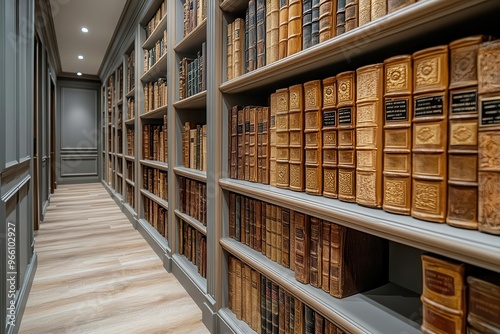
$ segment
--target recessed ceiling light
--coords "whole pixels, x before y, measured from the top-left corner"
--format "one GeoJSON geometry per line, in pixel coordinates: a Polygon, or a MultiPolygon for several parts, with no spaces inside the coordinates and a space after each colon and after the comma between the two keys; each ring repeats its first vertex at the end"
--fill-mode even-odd
{"type": "Polygon", "coordinates": [[[89,30],[85,27],[84,26],[81,30],[83,31],[81,32],[87,33],[88,31],[89,30]]]}
{"type": "Polygon", "coordinates": [[[78,59],[82,60],[84,57],[82,55],[78,55],[78,59]]]}
{"type": "Polygon", "coordinates": [[[77,72],[78,77],[79,76],[82,76],[82,72],[77,72]]]}

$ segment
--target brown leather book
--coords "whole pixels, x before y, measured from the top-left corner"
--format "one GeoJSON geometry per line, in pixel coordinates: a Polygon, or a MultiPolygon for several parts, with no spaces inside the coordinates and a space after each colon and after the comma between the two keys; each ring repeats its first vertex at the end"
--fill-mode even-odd
{"type": "Polygon", "coordinates": [[[383,200],[383,209],[388,212],[396,213],[410,215],[411,199],[411,132],[412,128],[411,124],[413,103],[412,94],[413,80],[412,57],[408,54],[385,59],[385,75],[384,126],[384,152],[383,181],[384,185],[383,200]]]}
{"type": "Polygon", "coordinates": [[[279,310],[279,316],[278,333],[281,334],[285,334],[285,301],[286,297],[284,296],[288,293],[284,290],[285,289],[279,288],[279,306],[278,304],[279,310]]]}
{"type": "Polygon", "coordinates": [[[279,31],[280,17],[279,19],[280,11],[280,0],[266,0],[266,5],[266,64],[270,64],[275,61],[279,60],[279,31]]]}
{"type": "Polygon", "coordinates": [[[252,316],[252,284],[251,269],[249,265],[242,263],[242,284],[243,288],[242,301],[242,320],[246,322],[247,324],[251,324],[252,316]]]}
{"type": "Polygon", "coordinates": [[[251,320],[250,324],[252,329],[257,332],[260,330],[261,326],[260,301],[260,295],[261,297],[260,290],[261,289],[260,282],[260,276],[258,272],[252,269],[251,270],[251,310],[246,310],[246,312],[251,311],[251,320]]]}
{"type": "Polygon", "coordinates": [[[309,284],[310,256],[310,217],[304,214],[296,212],[295,215],[295,278],[300,282],[305,284],[309,284]]]}
{"type": "Polygon", "coordinates": [[[248,168],[249,176],[248,181],[257,182],[258,166],[257,158],[258,160],[257,151],[257,121],[258,111],[259,107],[251,106],[249,109],[249,143],[248,168]]]}
{"type": "Polygon", "coordinates": [[[372,0],[358,0],[359,10],[359,20],[358,25],[361,26],[368,23],[373,19],[371,19],[372,5],[372,0]]]}
{"type": "Polygon", "coordinates": [[[255,227],[254,240],[255,238],[254,245],[254,249],[259,252],[262,252],[262,202],[258,200],[254,200],[254,213],[255,227]]]}
{"type": "Polygon", "coordinates": [[[248,238],[248,244],[247,244],[250,248],[255,249],[255,227],[256,229],[255,223],[256,225],[255,216],[255,206],[254,204],[255,200],[251,198],[248,198],[249,216],[248,222],[249,221],[248,227],[249,225],[248,238]]]}
{"type": "Polygon", "coordinates": [[[233,47],[234,35],[233,37],[234,29],[234,22],[232,22],[227,25],[227,47],[226,66],[227,80],[230,80],[234,78],[233,69],[233,62],[234,62],[233,58],[234,52],[233,47]]]}
{"type": "Polygon", "coordinates": [[[237,105],[232,107],[229,111],[229,119],[230,129],[229,134],[230,132],[229,139],[230,139],[229,152],[228,167],[229,171],[228,175],[230,178],[237,179],[237,175],[238,143],[238,110],[242,107],[237,105]]]}
{"type": "Polygon", "coordinates": [[[236,211],[235,213],[236,207],[236,194],[231,192],[229,195],[229,237],[234,239],[235,237],[235,231],[236,211]]]}
{"type": "Polygon", "coordinates": [[[289,110],[288,114],[289,120],[289,189],[296,191],[304,191],[305,186],[304,167],[304,105],[303,86],[300,84],[289,87],[289,110]]]}
{"type": "Polygon", "coordinates": [[[477,277],[471,276],[467,277],[468,289],[467,321],[469,326],[481,333],[494,333],[500,331],[500,277],[496,274],[489,274],[477,277]]]}
{"type": "Polygon", "coordinates": [[[256,45],[257,55],[256,68],[262,67],[266,65],[266,19],[266,5],[265,7],[266,0],[256,0],[256,19],[257,41],[257,47],[256,45]]]}
{"type": "Polygon", "coordinates": [[[279,59],[282,59],[288,56],[288,22],[289,18],[288,16],[289,8],[288,4],[290,0],[279,0],[279,44],[278,48],[279,54],[279,59]]]}
{"type": "Polygon", "coordinates": [[[236,18],[233,24],[233,55],[232,60],[233,58],[233,77],[235,78],[245,73],[244,70],[245,61],[244,60],[244,47],[245,25],[245,21],[241,18],[236,18]]]}
{"type": "Polygon", "coordinates": [[[307,193],[314,195],[321,195],[323,191],[322,150],[322,135],[321,131],[322,125],[322,114],[321,110],[322,102],[322,88],[320,79],[304,83],[304,108],[305,114],[304,129],[305,143],[304,147],[305,153],[305,189],[307,193]]]}
{"type": "Polygon", "coordinates": [[[261,202],[261,253],[265,256],[267,256],[266,250],[267,241],[266,243],[267,233],[267,205],[265,202],[261,202]]]}
{"type": "Polygon", "coordinates": [[[287,56],[292,55],[302,50],[302,0],[288,0],[288,27],[287,56]]]}
{"type": "Polygon", "coordinates": [[[248,41],[248,63],[247,72],[251,72],[257,68],[257,14],[256,16],[257,11],[256,4],[257,0],[248,0],[248,26],[246,34],[248,38],[247,43],[248,41]]]}
{"type": "Polygon", "coordinates": [[[331,224],[326,221],[322,221],[321,244],[322,249],[321,252],[321,262],[322,260],[321,268],[321,284],[320,286],[324,291],[329,292],[330,290],[329,284],[330,274],[330,246],[331,228],[331,224]]]}
{"type": "Polygon", "coordinates": [[[189,130],[190,137],[189,135],[189,168],[194,169],[196,169],[196,144],[197,128],[189,130]]]}
{"type": "Polygon", "coordinates": [[[414,70],[414,106],[412,150],[412,179],[413,177],[411,215],[416,218],[437,222],[444,223],[446,216],[447,146],[448,82],[448,46],[444,45],[422,50],[413,54],[414,70]]]}
{"type": "Polygon", "coordinates": [[[313,45],[312,36],[312,0],[302,0],[302,49],[307,49],[313,45]]]}
{"type": "Polygon", "coordinates": [[[281,247],[280,249],[277,248],[278,242],[278,229],[277,210],[277,206],[275,205],[271,205],[271,260],[277,262],[278,258],[278,251],[282,252],[281,251],[281,247]]]}
{"type": "Polygon", "coordinates": [[[331,198],[338,198],[338,182],[337,159],[337,124],[338,120],[337,113],[337,83],[335,77],[330,77],[323,80],[322,84],[323,84],[322,129],[322,156],[323,182],[323,196],[331,198]]]}
{"type": "Polygon", "coordinates": [[[282,188],[288,188],[290,183],[289,160],[290,155],[289,152],[290,139],[289,128],[289,93],[288,88],[276,90],[277,107],[276,110],[276,186],[282,188]]]}
{"type": "Polygon", "coordinates": [[[273,228],[272,213],[272,209],[273,205],[268,203],[266,205],[266,250],[265,255],[270,259],[272,259],[273,247],[272,248],[273,237],[272,239],[273,232],[273,228]]]}
{"type": "Polygon", "coordinates": [[[256,182],[260,183],[264,183],[262,181],[262,144],[263,138],[262,134],[263,128],[263,110],[260,106],[257,110],[257,130],[256,128],[257,136],[257,141],[256,145],[257,149],[257,178],[256,182]]]}
{"type": "Polygon", "coordinates": [[[329,39],[335,36],[336,18],[336,0],[320,0],[319,15],[319,41],[320,43],[329,39]]]}
{"type": "Polygon", "coordinates": [[[296,247],[295,238],[296,233],[295,228],[296,225],[295,222],[297,218],[296,215],[302,215],[293,210],[290,210],[290,233],[289,237],[290,243],[290,269],[295,272],[295,259],[296,261],[295,251],[296,247]]]}
{"type": "Polygon", "coordinates": [[[270,154],[269,137],[269,107],[259,107],[258,110],[259,115],[258,130],[258,169],[257,182],[265,184],[269,184],[269,158],[270,154]]]}
{"type": "Polygon", "coordinates": [[[354,29],[358,27],[358,13],[359,9],[358,0],[345,0],[345,30],[346,32],[354,29]]]}
{"type": "Polygon", "coordinates": [[[371,19],[372,21],[384,16],[387,14],[387,0],[371,0],[371,19]]]}
{"type": "Polygon", "coordinates": [[[325,318],[319,313],[315,312],[315,317],[314,315],[315,323],[314,327],[315,329],[315,334],[324,334],[325,326],[325,318]]]}
{"type": "Polygon", "coordinates": [[[319,218],[311,217],[309,223],[310,221],[310,242],[309,263],[310,267],[309,272],[309,280],[311,285],[315,287],[322,288],[322,258],[322,248],[321,244],[322,240],[322,222],[319,218]]]}
{"type": "Polygon", "coordinates": [[[281,235],[282,241],[281,240],[282,248],[282,259],[281,263],[284,267],[289,268],[290,266],[290,252],[292,251],[290,248],[290,220],[291,218],[290,213],[290,209],[282,207],[281,210],[281,217],[282,231],[281,235]]]}
{"type": "Polygon", "coordinates": [[[478,118],[477,93],[477,54],[480,44],[484,41],[484,36],[474,36],[454,41],[449,45],[450,51],[449,121],[448,160],[448,201],[446,222],[450,225],[463,228],[477,229],[478,174],[477,169],[478,164],[477,153],[478,144],[477,140],[478,118]]]}
{"type": "Polygon", "coordinates": [[[267,333],[267,312],[266,308],[267,298],[267,280],[265,276],[264,275],[260,275],[260,281],[261,279],[260,286],[261,293],[260,300],[260,312],[261,316],[260,323],[260,331],[257,332],[263,334],[267,333]]]}
{"type": "Polygon", "coordinates": [[[242,270],[243,272],[243,266],[242,262],[238,259],[235,258],[235,273],[234,292],[235,296],[234,300],[235,302],[233,311],[238,319],[242,320],[242,305],[243,291],[244,289],[242,288],[243,284],[243,275],[242,270]]]}
{"type": "Polygon", "coordinates": [[[291,303],[291,297],[289,293],[287,292],[285,292],[285,303],[284,314],[285,320],[284,329],[284,333],[291,333],[290,325],[290,321],[291,303]]]}
{"type": "Polygon", "coordinates": [[[305,303],[304,308],[304,320],[305,334],[315,334],[315,314],[314,310],[307,305],[305,303]]]}
{"type": "Polygon", "coordinates": [[[343,201],[352,202],[356,202],[356,153],[355,149],[356,139],[355,127],[356,123],[356,111],[354,103],[355,97],[355,71],[350,71],[341,73],[337,75],[337,102],[338,124],[338,198],[343,201]]]}
{"type": "Polygon", "coordinates": [[[245,108],[241,108],[237,110],[237,143],[238,147],[237,152],[237,178],[240,180],[244,180],[245,152],[245,108]]]}
{"type": "Polygon", "coordinates": [[[356,202],[365,206],[379,208],[382,206],[382,183],[383,173],[382,169],[383,147],[383,109],[384,87],[383,81],[384,77],[383,70],[383,63],[371,65],[362,67],[357,70],[356,86],[357,90],[356,103],[357,116],[356,119],[356,152],[357,156],[356,161],[356,202]]]}
{"type": "Polygon", "coordinates": [[[270,115],[269,122],[269,184],[272,186],[276,186],[276,164],[277,150],[276,143],[277,139],[276,130],[276,123],[277,101],[277,94],[273,93],[270,97],[270,106],[269,111],[270,115]]]}
{"type": "Polygon", "coordinates": [[[388,244],[387,240],[337,224],[331,223],[330,238],[330,294],[338,298],[342,298],[380,286],[387,283],[388,253],[388,244]]]}
{"type": "Polygon", "coordinates": [[[272,327],[272,333],[278,333],[279,331],[279,293],[280,289],[278,285],[274,282],[272,282],[272,297],[271,301],[272,305],[272,317],[271,321],[272,327]]]}
{"type": "Polygon", "coordinates": [[[282,213],[282,209],[280,206],[276,206],[276,211],[275,215],[276,223],[276,250],[277,254],[276,261],[278,264],[283,265],[283,232],[282,213]]]}
{"type": "Polygon", "coordinates": [[[478,132],[479,173],[478,180],[479,199],[478,208],[478,229],[483,232],[500,235],[500,210],[498,203],[500,196],[500,160],[499,156],[500,136],[500,81],[498,75],[500,68],[500,41],[483,43],[480,47],[478,53],[478,90],[479,96],[480,118],[478,132]]]}
{"type": "Polygon", "coordinates": [[[336,18],[335,23],[336,21],[336,35],[339,35],[345,33],[345,23],[346,15],[345,10],[346,4],[346,0],[335,0],[337,1],[337,5],[334,11],[336,18]]]}
{"type": "Polygon", "coordinates": [[[423,286],[421,298],[423,306],[423,320],[421,328],[423,333],[450,333],[457,334],[465,332],[466,318],[466,297],[465,274],[465,264],[441,257],[428,254],[424,254],[422,257],[423,286]]]}
{"type": "Polygon", "coordinates": [[[250,122],[251,124],[250,116],[250,112],[252,108],[251,106],[245,106],[243,110],[244,110],[244,128],[243,132],[244,148],[244,175],[243,180],[248,181],[250,180],[250,122]]]}
{"type": "Polygon", "coordinates": [[[387,0],[387,9],[388,13],[391,13],[397,10],[407,6],[411,4],[417,2],[414,0],[387,0]]]}
{"type": "Polygon", "coordinates": [[[305,320],[304,307],[304,303],[297,298],[295,298],[294,320],[294,333],[297,334],[303,334],[305,331],[305,320]]]}

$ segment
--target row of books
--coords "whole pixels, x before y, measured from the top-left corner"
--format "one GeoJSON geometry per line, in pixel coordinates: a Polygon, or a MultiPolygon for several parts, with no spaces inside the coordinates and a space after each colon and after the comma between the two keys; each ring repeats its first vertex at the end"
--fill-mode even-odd
{"type": "Polygon", "coordinates": [[[155,82],[150,82],[144,85],[144,114],[154,110],[167,105],[167,78],[160,78],[155,82]]]}
{"type": "Polygon", "coordinates": [[[117,96],[118,101],[122,100],[123,98],[123,65],[120,65],[117,70],[116,80],[117,78],[116,86],[118,89],[118,98],[117,96]]]}
{"type": "Polygon", "coordinates": [[[129,55],[128,54],[127,65],[127,80],[126,84],[127,90],[126,88],[127,93],[131,92],[135,87],[135,49],[132,49],[129,55]]]}
{"type": "Polygon", "coordinates": [[[388,244],[386,240],[349,228],[304,214],[297,211],[264,202],[233,193],[229,194],[229,236],[234,239],[249,246],[279,264],[294,271],[297,281],[322,289],[336,298],[341,298],[377,287],[387,283],[387,256],[388,244]],[[355,247],[362,243],[364,247],[355,247]]]}
{"type": "Polygon", "coordinates": [[[134,129],[127,128],[127,155],[132,156],[134,156],[135,135],[135,133],[134,129]]]}
{"type": "Polygon", "coordinates": [[[145,27],[146,33],[146,38],[147,38],[153,33],[155,29],[159,24],[165,16],[167,13],[167,0],[164,0],[156,12],[150,20],[146,25],[145,27]]]}
{"type": "Polygon", "coordinates": [[[128,98],[127,99],[127,114],[128,118],[126,119],[130,120],[135,118],[135,99],[134,97],[130,97],[128,98]]]}
{"type": "Polygon", "coordinates": [[[152,68],[167,52],[167,32],[165,29],[163,35],[162,39],[157,40],[154,47],[150,49],[143,49],[144,57],[144,73],[148,72],[152,68]]]}
{"type": "Polygon", "coordinates": [[[107,89],[107,103],[108,117],[108,121],[111,126],[112,120],[112,112],[114,104],[115,94],[115,82],[114,84],[115,77],[114,73],[112,74],[111,74],[108,80],[107,89]]]}
{"type": "Polygon", "coordinates": [[[142,153],[143,159],[148,160],[152,160],[167,163],[168,161],[168,140],[167,115],[163,115],[163,124],[143,124],[143,142],[142,153]]]}
{"type": "Polygon", "coordinates": [[[197,52],[196,58],[183,57],[179,64],[179,98],[180,100],[199,93],[206,90],[206,43],[203,41],[201,50],[197,52]]]}
{"type": "Polygon", "coordinates": [[[118,144],[117,153],[121,154],[123,153],[122,136],[122,129],[117,129],[116,132],[117,142],[118,144]]]}
{"type": "Polygon", "coordinates": [[[192,217],[200,222],[205,226],[207,225],[206,212],[207,214],[207,203],[206,184],[198,181],[183,177],[179,177],[179,210],[184,213],[192,217]]]}
{"type": "Polygon", "coordinates": [[[126,184],[127,195],[126,198],[127,202],[131,207],[135,209],[135,191],[134,187],[128,184],[126,184]]]}
{"type": "Polygon", "coordinates": [[[230,255],[228,259],[228,307],[235,314],[237,318],[247,323],[256,333],[263,334],[285,333],[316,334],[343,334],[348,332],[343,330],[277,284],[234,256],[230,255]]]}
{"type": "Polygon", "coordinates": [[[146,167],[148,166],[143,166],[143,188],[151,193],[168,202],[168,181],[167,172],[154,168],[146,167]]]}
{"type": "Polygon", "coordinates": [[[500,333],[500,274],[480,269],[444,257],[432,254],[423,254],[422,259],[423,285],[421,298],[423,309],[423,320],[421,328],[423,333],[453,334],[466,333],[500,333]]]}
{"type": "Polygon", "coordinates": [[[184,26],[184,36],[186,36],[192,31],[199,25],[200,25],[207,16],[207,0],[185,0],[184,5],[184,18],[183,22],[184,26]]]}
{"type": "Polygon", "coordinates": [[[127,169],[127,173],[126,178],[131,181],[134,182],[136,182],[135,181],[134,162],[126,160],[127,169]]]}
{"type": "MultiPolygon", "coordinates": [[[[278,187],[339,199],[400,214],[411,215],[416,218],[500,235],[499,208],[493,204],[500,193],[500,173],[495,171],[499,166],[497,129],[500,122],[500,90],[490,74],[499,68],[500,41],[488,42],[486,36],[471,36],[451,43],[388,59],[383,63],[369,65],[322,80],[317,80],[277,90],[271,97],[269,139],[270,137],[269,183],[278,187]]],[[[242,151],[238,149],[240,144],[238,132],[236,149],[232,137],[230,148],[230,176],[234,177],[233,166],[241,167],[242,151]]],[[[245,119],[237,124],[246,136],[245,130],[252,127],[252,119],[245,119]]],[[[246,168],[243,176],[238,172],[236,177],[246,179],[246,168]]],[[[231,122],[230,134],[234,136],[234,127],[231,122]]],[[[249,166],[256,161],[250,155],[249,166]]]]}
{"type": "Polygon", "coordinates": [[[191,262],[197,267],[198,272],[202,277],[206,278],[207,270],[207,251],[206,236],[201,233],[184,221],[180,220],[179,223],[179,234],[180,238],[179,243],[179,252],[183,255],[191,262]]]}
{"type": "Polygon", "coordinates": [[[195,169],[203,171],[206,171],[207,163],[207,124],[194,126],[192,122],[186,122],[183,128],[182,137],[183,143],[182,147],[183,157],[183,166],[187,168],[195,169]]]}
{"type": "Polygon", "coordinates": [[[144,205],[144,219],[161,235],[167,239],[168,237],[168,210],[154,201],[150,199],[143,195],[144,205]]]}

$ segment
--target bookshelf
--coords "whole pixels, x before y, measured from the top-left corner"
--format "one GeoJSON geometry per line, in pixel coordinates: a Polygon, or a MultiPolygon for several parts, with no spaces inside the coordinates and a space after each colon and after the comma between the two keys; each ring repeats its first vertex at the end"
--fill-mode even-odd
{"type": "Polygon", "coordinates": [[[125,94],[123,99],[124,103],[123,122],[124,133],[123,144],[123,154],[124,160],[123,164],[126,172],[125,176],[124,191],[123,196],[125,209],[128,214],[133,217],[137,216],[137,205],[135,179],[136,181],[136,171],[137,165],[135,152],[136,152],[137,131],[135,122],[137,113],[136,106],[136,52],[135,43],[131,43],[123,56],[123,66],[125,70],[123,85],[125,94]]]}

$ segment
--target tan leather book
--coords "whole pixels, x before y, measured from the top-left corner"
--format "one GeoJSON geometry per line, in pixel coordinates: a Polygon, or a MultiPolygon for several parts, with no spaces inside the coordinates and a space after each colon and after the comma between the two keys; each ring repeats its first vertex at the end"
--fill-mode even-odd
{"type": "Polygon", "coordinates": [[[386,15],[387,13],[387,0],[371,0],[371,21],[375,20],[386,15]]]}
{"type": "Polygon", "coordinates": [[[358,19],[359,7],[358,0],[345,0],[345,30],[346,32],[354,29],[358,27],[358,19]]]}
{"type": "Polygon", "coordinates": [[[284,267],[289,268],[290,266],[290,252],[294,250],[290,250],[290,224],[291,214],[290,209],[282,207],[281,210],[281,214],[282,234],[281,232],[282,240],[282,259],[281,263],[284,267]]]}
{"type": "Polygon", "coordinates": [[[260,321],[261,321],[260,306],[260,288],[261,290],[260,281],[260,275],[256,270],[251,269],[251,310],[246,310],[246,312],[251,311],[251,328],[257,332],[260,330],[261,326],[260,321]]]}
{"type": "Polygon", "coordinates": [[[281,265],[283,264],[283,234],[282,232],[283,228],[282,217],[282,208],[279,206],[275,206],[275,211],[273,211],[274,219],[276,222],[276,262],[281,265]]]}
{"type": "Polygon", "coordinates": [[[249,181],[253,182],[257,182],[258,167],[257,164],[257,121],[258,111],[259,107],[251,106],[249,109],[249,161],[248,165],[249,171],[249,181]]]}
{"type": "Polygon", "coordinates": [[[269,175],[270,167],[269,169],[270,161],[270,153],[269,132],[270,114],[269,107],[262,107],[262,139],[261,144],[262,142],[261,155],[261,183],[265,184],[269,184],[269,175]]]}
{"type": "Polygon", "coordinates": [[[337,144],[337,127],[338,123],[337,110],[337,82],[335,77],[330,77],[323,80],[322,119],[322,158],[323,180],[323,196],[331,198],[338,198],[337,144]]]}
{"type": "Polygon", "coordinates": [[[276,90],[277,107],[276,108],[276,186],[282,188],[288,188],[290,183],[289,156],[290,158],[289,149],[290,142],[289,125],[289,93],[288,88],[276,90]]]}
{"type": "Polygon", "coordinates": [[[355,130],[356,120],[356,108],[354,103],[355,97],[355,71],[351,71],[341,73],[336,76],[337,80],[337,105],[338,127],[338,198],[343,201],[356,202],[356,154],[355,150],[356,138],[355,130]]]}
{"type": "Polygon", "coordinates": [[[387,212],[410,215],[411,201],[411,152],[413,104],[412,94],[413,90],[413,72],[411,55],[401,55],[384,60],[385,81],[384,124],[384,154],[383,177],[383,209],[387,212]]]}
{"type": "Polygon", "coordinates": [[[238,108],[237,113],[237,146],[238,144],[237,153],[237,178],[240,180],[244,180],[245,153],[245,139],[244,135],[245,127],[245,119],[244,115],[245,109],[243,106],[242,108],[238,108]]]}
{"type": "MultiPolygon", "coordinates": [[[[235,273],[234,292],[235,296],[234,300],[235,302],[233,311],[238,319],[242,320],[242,306],[243,288],[242,288],[244,281],[242,280],[243,276],[243,265],[240,260],[235,258],[235,273]]],[[[179,249],[182,249],[181,244],[179,249]]]]}
{"type": "Polygon", "coordinates": [[[279,310],[279,322],[278,327],[279,333],[284,333],[285,325],[285,301],[286,297],[284,296],[288,293],[282,288],[279,288],[279,306],[278,304],[279,310]]]}
{"type": "MultiPolygon", "coordinates": [[[[310,221],[310,241],[309,264],[310,265],[309,272],[309,281],[312,286],[320,288],[322,287],[322,266],[323,262],[322,251],[322,236],[323,226],[322,220],[311,216],[310,221]]],[[[325,224],[329,224],[327,221],[325,224]]]]}
{"type": "Polygon", "coordinates": [[[255,223],[254,242],[254,249],[259,252],[262,252],[262,202],[258,200],[254,200],[254,219],[255,223]]]}
{"type": "Polygon", "coordinates": [[[321,268],[321,284],[320,286],[324,291],[329,292],[330,268],[330,248],[331,228],[331,224],[326,221],[322,221],[321,244],[321,248],[322,246],[321,255],[322,255],[321,260],[322,261],[321,268]]]}
{"type": "Polygon", "coordinates": [[[357,116],[356,119],[356,152],[357,156],[356,160],[357,164],[356,173],[356,202],[361,205],[378,208],[382,207],[382,189],[383,185],[382,181],[383,175],[382,167],[383,151],[383,110],[384,88],[383,80],[384,78],[383,64],[379,63],[362,67],[357,70],[356,86],[357,90],[356,103],[357,116]]]}
{"type": "Polygon", "coordinates": [[[263,110],[260,106],[257,110],[257,141],[256,145],[257,149],[257,178],[256,182],[261,183],[262,183],[262,144],[263,138],[262,134],[263,126],[263,110]]]}
{"type": "Polygon", "coordinates": [[[448,159],[448,201],[446,222],[450,225],[463,228],[477,229],[478,174],[477,143],[478,133],[477,78],[477,54],[480,44],[484,41],[484,36],[474,36],[453,41],[449,46],[450,50],[449,120],[448,159]]]}
{"type": "Polygon", "coordinates": [[[493,333],[500,330],[500,277],[496,274],[491,274],[477,277],[471,276],[467,277],[468,289],[467,321],[470,327],[471,327],[482,333],[493,333]]]}
{"type": "Polygon", "coordinates": [[[195,152],[196,148],[196,140],[197,130],[192,128],[189,132],[190,135],[189,140],[189,168],[194,169],[196,169],[196,156],[195,152]]]}
{"type": "Polygon", "coordinates": [[[261,247],[261,253],[265,256],[267,256],[266,251],[266,244],[267,224],[267,215],[266,211],[267,206],[265,202],[261,202],[261,232],[260,236],[261,236],[260,240],[261,244],[260,249],[261,247]]]}
{"type": "Polygon", "coordinates": [[[288,0],[288,27],[287,56],[292,55],[302,50],[302,6],[303,8],[302,0],[288,0]]]}
{"type": "MultiPolygon", "coordinates": [[[[270,240],[271,248],[271,260],[277,262],[278,257],[278,247],[277,249],[278,240],[277,242],[278,237],[277,233],[278,229],[277,212],[277,206],[275,205],[271,205],[271,211],[270,209],[271,215],[271,236],[270,240]]],[[[281,251],[280,247],[279,251],[281,251]]]]}
{"type": "Polygon", "coordinates": [[[335,36],[336,18],[336,0],[320,0],[319,15],[319,42],[325,41],[335,36]]]}
{"type": "Polygon", "coordinates": [[[294,319],[294,333],[297,334],[303,334],[305,331],[305,320],[304,307],[304,303],[300,300],[297,298],[295,298],[294,319]]]}
{"type": "Polygon", "coordinates": [[[499,154],[500,138],[500,82],[498,74],[500,67],[500,41],[498,41],[483,43],[480,47],[478,53],[478,86],[480,115],[478,133],[479,174],[478,179],[479,200],[478,207],[478,229],[483,232],[500,235],[500,210],[498,203],[500,196],[500,158],[499,154]]]}
{"type": "Polygon", "coordinates": [[[424,333],[454,333],[456,334],[465,332],[466,318],[466,296],[465,273],[465,264],[439,256],[424,254],[422,257],[422,264],[423,286],[421,298],[423,305],[423,320],[421,328],[424,333]]]}
{"type": "Polygon", "coordinates": [[[279,59],[282,59],[288,56],[288,24],[289,18],[288,16],[289,8],[288,6],[289,0],[279,0],[279,44],[278,48],[279,54],[279,59]]]}
{"type": "Polygon", "coordinates": [[[236,293],[235,295],[236,281],[236,263],[237,259],[233,256],[229,256],[228,261],[228,307],[231,311],[235,312],[236,299],[235,301],[236,293]]]}
{"type": "Polygon", "coordinates": [[[239,77],[241,75],[245,73],[244,70],[245,61],[244,60],[244,47],[245,25],[245,21],[241,18],[236,18],[233,24],[233,57],[232,56],[233,62],[233,78],[239,77]]]}
{"type": "Polygon", "coordinates": [[[257,39],[256,50],[257,55],[256,62],[256,68],[262,67],[266,65],[266,22],[265,17],[266,11],[265,4],[266,0],[256,0],[256,35],[257,39]]]}
{"type": "Polygon", "coordinates": [[[294,217],[295,219],[294,224],[295,222],[295,278],[300,282],[305,284],[309,284],[310,256],[310,217],[304,214],[296,212],[294,217]]]}
{"type": "Polygon", "coordinates": [[[230,178],[237,179],[237,169],[238,147],[238,132],[237,134],[238,126],[238,109],[242,107],[235,105],[228,111],[229,117],[228,121],[229,125],[229,137],[230,142],[228,152],[229,150],[228,163],[228,175],[230,178]]]}
{"type": "Polygon", "coordinates": [[[230,80],[234,78],[233,71],[233,57],[234,53],[233,46],[234,35],[233,37],[234,29],[234,22],[232,22],[227,25],[227,49],[226,66],[227,80],[230,80]]]}
{"type": "Polygon", "coordinates": [[[322,88],[320,79],[304,83],[304,131],[305,143],[304,147],[305,153],[305,191],[310,194],[315,195],[322,195],[323,189],[322,180],[323,182],[322,159],[322,135],[321,131],[322,125],[322,114],[321,110],[322,102],[322,88]]]}
{"type": "Polygon", "coordinates": [[[242,263],[242,283],[243,287],[242,302],[242,320],[246,322],[247,324],[251,324],[252,318],[252,282],[251,284],[252,279],[251,274],[252,270],[248,264],[242,263]]]}
{"type": "Polygon", "coordinates": [[[280,0],[267,0],[266,7],[266,11],[269,11],[269,16],[266,16],[266,64],[270,64],[275,61],[279,60],[279,55],[280,33],[279,31],[280,27],[280,0]]]}
{"type": "Polygon", "coordinates": [[[372,0],[358,0],[359,6],[359,20],[358,25],[361,26],[368,23],[373,19],[371,19],[372,5],[372,0]]]}
{"type": "Polygon", "coordinates": [[[304,191],[305,186],[304,167],[304,101],[303,86],[300,84],[289,87],[289,109],[288,113],[289,121],[289,189],[296,191],[304,191]]]}
{"type": "Polygon", "coordinates": [[[295,262],[296,258],[295,253],[296,246],[295,239],[296,232],[295,227],[296,226],[295,222],[297,219],[296,214],[301,215],[294,210],[290,210],[290,233],[289,237],[290,247],[290,269],[295,272],[295,262]]]}
{"type": "Polygon", "coordinates": [[[272,252],[273,252],[272,248],[272,244],[273,240],[272,239],[273,231],[272,210],[272,204],[267,203],[269,204],[266,204],[266,250],[265,255],[270,259],[272,259],[272,252]]]}
{"type": "Polygon", "coordinates": [[[444,45],[422,50],[413,54],[414,74],[414,98],[412,152],[412,198],[411,215],[416,218],[437,222],[444,223],[446,214],[447,148],[448,81],[448,46],[444,45]]]}
{"type": "Polygon", "coordinates": [[[409,5],[416,2],[415,0],[387,0],[387,9],[388,13],[392,13],[393,12],[409,5]]]}
{"type": "Polygon", "coordinates": [[[269,124],[269,184],[272,186],[276,186],[276,167],[277,149],[276,144],[277,140],[276,129],[276,123],[277,101],[277,93],[272,93],[270,97],[270,106],[269,111],[270,115],[269,124]]]}

